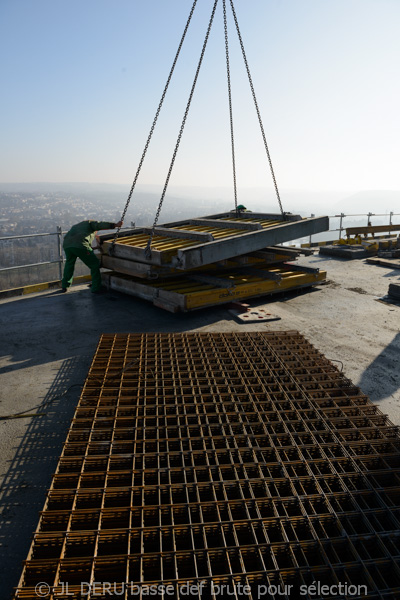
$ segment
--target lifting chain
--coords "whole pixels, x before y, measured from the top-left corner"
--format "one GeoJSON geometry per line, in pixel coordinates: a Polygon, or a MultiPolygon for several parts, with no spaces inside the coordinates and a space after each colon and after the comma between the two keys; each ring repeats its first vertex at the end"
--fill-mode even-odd
{"type": "Polygon", "coordinates": [[[259,109],[251,76],[245,51],[234,7],[233,0],[230,0],[231,7],[240,44],[250,86],[257,114],[260,127],[265,148],[269,164],[274,185],[276,194],[278,201],[281,213],[284,220],[286,219],[286,215],[283,210],[279,192],[273,168],[269,150],[259,109]]]}
{"type": "MultiPolygon", "coordinates": [[[[190,13],[181,38],[168,78],[158,106],[145,146],[131,187],[120,221],[124,221],[129,204],[139,176],[152,136],[167,92],[180,52],[194,12],[198,0],[194,0],[190,13]]],[[[114,251],[114,247],[121,228],[118,227],[108,254],[112,255],[114,251]]]]}
{"type": "Polygon", "coordinates": [[[227,74],[228,96],[229,103],[230,125],[231,139],[232,161],[233,177],[234,195],[235,211],[238,215],[237,202],[237,191],[236,174],[235,153],[234,136],[233,119],[232,100],[231,87],[230,70],[229,55],[228,32],[227,24],[226,5],[226,0],[223,0],[223,12],[224,28],[225,40],[226,60],[227,74]]]}
{"type": "Polygon", "coordinates": [[[173,168],[183,132],[186,122],[190,107],[198,77],[204,56],[212,25],[214,18],[218,0],[215,0],[212,11],[206,34],[197,68],[189,97],[178,136],[174,151],[161,197],[152,228],[145,251],[145,255],[149,260],[151,257],[151,245],[160,213],[167,189],[173,168]]]}

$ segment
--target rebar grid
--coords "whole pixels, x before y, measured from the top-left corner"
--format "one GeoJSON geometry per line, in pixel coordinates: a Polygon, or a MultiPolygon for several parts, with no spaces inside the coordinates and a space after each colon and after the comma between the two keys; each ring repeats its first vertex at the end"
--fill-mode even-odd
{"type": "Polygon", "coordinates": [[[400,597],[400,441],[398,430],[364,394],[297,332],[214,334],[210,333],[103,335],[97,349],[49,491],[15,597],[29,599],[38,598],[34,588],[40,581],[50,585],[50,598],[82,598],[82,581],[86,598],[145,598],[150,586],[156,598],[248,599],[301,597],[316,598],[309,588],[315,582],[335,588],[335,593],[324,593],[323,598],[363,598],[366,593],[352,594],[346,586],[365,586],[369,598],[389,599],[400,597]],[[113,582],[114,595],[89,586],[96,582],[113,582]]]}

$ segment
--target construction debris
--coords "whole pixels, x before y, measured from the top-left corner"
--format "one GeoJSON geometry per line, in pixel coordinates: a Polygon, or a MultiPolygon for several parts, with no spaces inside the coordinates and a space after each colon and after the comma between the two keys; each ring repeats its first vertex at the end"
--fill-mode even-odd
{"type": "Polygon", "coordinates": [[[251,308],[249,307],[246,311],[242,311],[233,309],[229,309],[229,313],[233,315],[239,322],[244,323],[267,322],[276,321],[282,318],[271,313],[265,309],[256,308],[251,308]]]}
{"type": "Polygon", "coordinates": [[[319,250],[319,254],[323,255],[327,255],[340,258],[346,258],[351,260],[365,258],[371,255],[365,247],[361,245],[351,244],[336,244],[332,245],[321,246],[319,250]]]}
{"type": "Polygon", "coordinates": [[[394,299],[400,300],[400,284],[393,284],[393,283],[389,285],[388,294],[391,298],[396,298],[394,299]]]}
{"type": "Polygon", "coordinates": [[[370,238],[362,239],[358,232],[364,229],[372,229],[370,228],[351,228],[346,230],[346,232],[353,230],[357,234],[355,238],[339,239],[337,243],[325,245],[320,247],[319,253],[323,255],[327,255],[350,259],[358,259],[367,258],[367,262],[374,264],[383,264],[372,257],[376,255],[383,259],[400,257],[400,238],[370,238]]]}
{"type": "Polygon", "coordinates": [[[373,264],[394,269],[400,269],[400,258],[392,258],[374,257],[370,257],[372,258],[368,258],[366,262],[370,264],[373,264]]]}
{"type": "Polygon", "coordinates": [[[400,583],[399,557],[400,440],[398,428],[346,377],[297,332],[213,333],[102,335],[83,390],[15,594],[15,599],[34,600],[45,591],[48,599],[66,598],[106,599],[109,588],[101,595],[102,583],[112,582],[112,596],[125,599],[152,597],[195,600],[281,598],[362,598],[394,600],[399,597],[400,583]]]}

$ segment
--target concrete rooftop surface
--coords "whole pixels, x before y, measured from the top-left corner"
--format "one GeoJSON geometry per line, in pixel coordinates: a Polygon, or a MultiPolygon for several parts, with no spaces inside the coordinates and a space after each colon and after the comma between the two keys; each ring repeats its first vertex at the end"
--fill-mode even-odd
{"type": "Polygon", "coordinates": [[[400,271],[369,264],[363,261],[329,258],[317,254],[299,259],[298,264],[319,268],[327,271],[327,283],[311,289],[250,300],[250,306],[266,308],[281,320],[242,325],[229,313],[227,305],[183,314],[170,314],[145,302],[113,291],[101,296],[92,295],[87,285],[74,286],[66,295],[53,291],[0,300],[0,330],[1,344],[0,367],[0,416],[8,416],[24,410],[38,415],[0,421],[0,584],[1,598],[8,598],[18,582],[45,497],[58,461],[74,410],[100,337],[104,333],[183,332],[197,330],[212,332],[298,330],[330,360],[344,372],[396,424],[400,424],[400,371],[399,367],[400,337],[400,306],[378,300],[387,294],[389,283],[399,283],[400,271]]]}

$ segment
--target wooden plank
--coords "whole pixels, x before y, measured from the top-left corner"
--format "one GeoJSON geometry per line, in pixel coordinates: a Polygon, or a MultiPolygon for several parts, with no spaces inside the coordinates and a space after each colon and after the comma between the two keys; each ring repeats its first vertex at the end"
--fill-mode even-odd
{"type": "MultiPolygon", "coordinates": [[[[113,256],[119,258],[136,261],[148,264],[163,265],[165,260],[166,261],[170,260],[170,256],[165,253],[153,250],[150,259],[146,256],[144,248],[138,248],[134,246],[129,246],[117,243],[114,247],[114,252],[113,256]]],[[[101,247],[102,254],[108,254],[111,247],[111,241],[104,241],[101,247]]]]}
{"type": "Polygon", "coordinates": [[[372,234],[381,232],[385,232],[396,231],[400,230],[400,224],[394,224],[390,225],[382,225],[372,226],[352,227],[346,228],[346,236],[361,234],[366,234],[370,233],[372,234]]]}
{"type": "Polygon", "coordinates": [[[251,221],[247,222],[235,221],[231,221],[219,219],[207,219],[192,219],[189,224],[198,225],[202,225],[212,227],[231,229],[240,229],[244,230],[253,231],[262,229],[261,223],[251,221]]]}
{"type": "MultiPolygon", "coordinates": [[[[159,226],[154,229],[154,234],[167,237],[182,239],[196,240],[200,242],[205,242],[212,241],[215,239],[211,233],[203,232],[198,232],[180,229],[171,228],[159,226]]],[[[152,228],[143,228],[143,231],[148,234],[152,233],[152,228]]]]}
{"type": "Polygon", "coordinates": [[[373,257],[371,258],[367,258],[366,262],[370,264],[374,264],[387,267],[390,268],[396,269],[400,269],[400,259],[392,258],[394,259],[386,258],[387,259],[377,257],[373,257]]]}
{"type": "Polygon", "coordinates": [[[280,281],[282,278],[281,274],[274,272],[276,271],[256,267],[252,267],[246,266],[240,272],[244,275],[246,274],[261,277],[267,279],[276,281],[280,281]]]}

